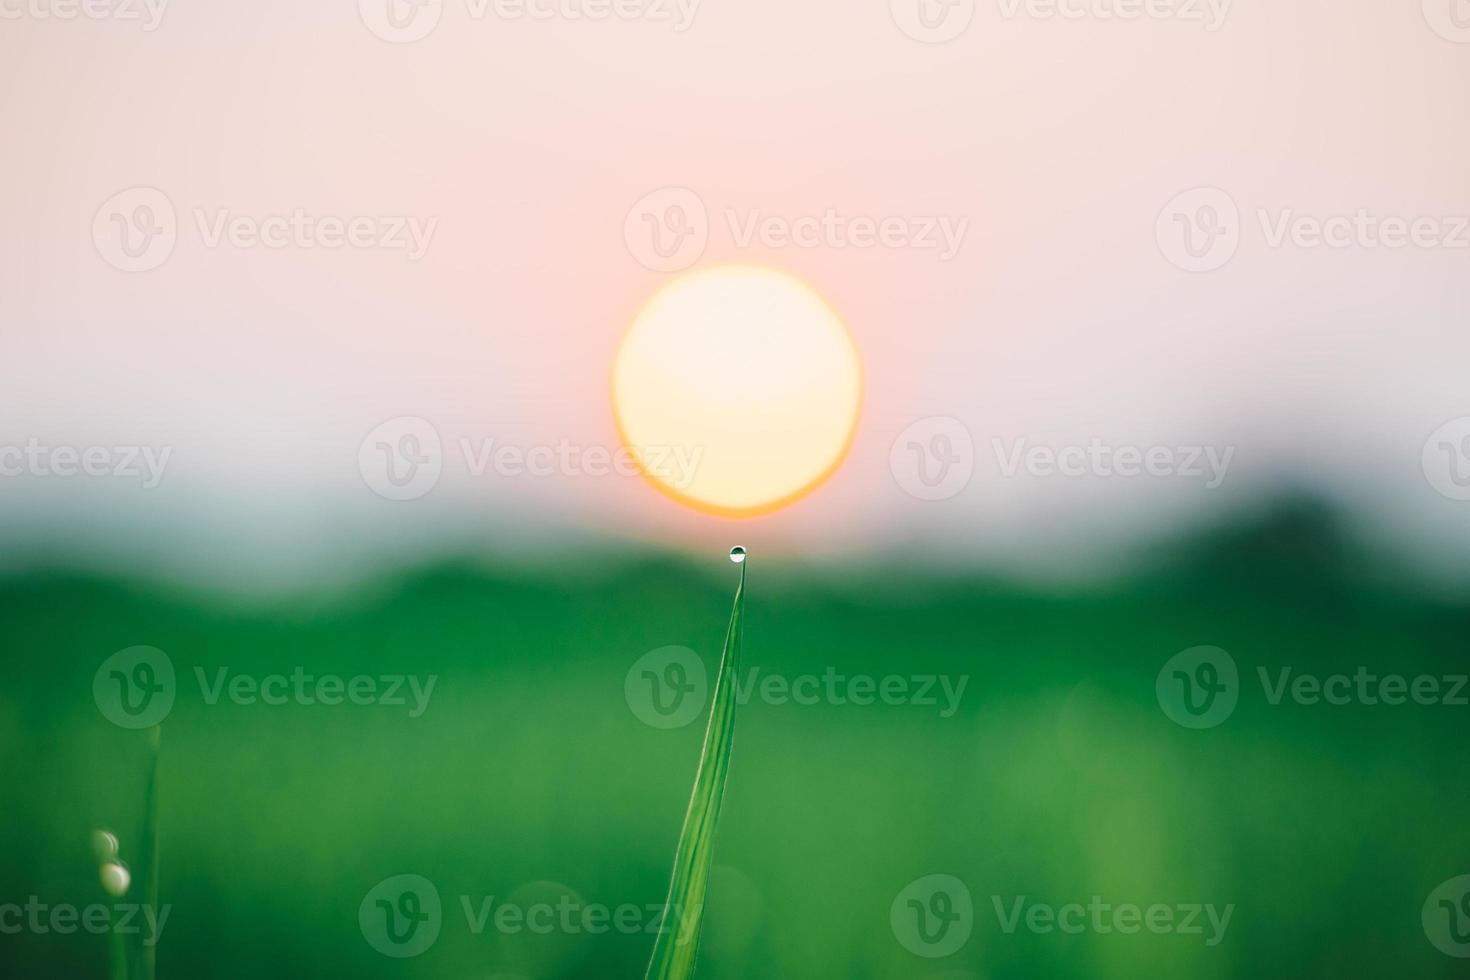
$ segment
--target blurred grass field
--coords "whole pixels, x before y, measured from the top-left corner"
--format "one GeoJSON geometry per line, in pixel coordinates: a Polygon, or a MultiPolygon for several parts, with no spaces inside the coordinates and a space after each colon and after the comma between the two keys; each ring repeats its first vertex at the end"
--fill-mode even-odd
{"type": "MultiPolygon", "coordinates": [[[[805,568],[752,558],[744,657],[761,674],[945,674],[970,678],[956,714],[921,705],[742,703],[699,976],[795,978],[1462,976],[1464,965],[1431,947],[1419,915],[1437,884],[1470,871],[1468,707],[1268,704],[1255,671],[1465,674],[1470,606],[1384,584],[1315,511],[1291,509],[1255,524],[1183,542],[1125,580],[1066,590],[887,568],[826,582],[805,568]],[[1228,934],[1213,948],[1197,936],[1004,933],[991,901],[1087,902],[1095,894],[1110,902],[1235,904],[1228,934]],[[1171,655],[1202,643],[1224,647],[1241,667],[1241,703],[1227,723],[1196,732],[1170,722],[1155,699],[1155,677],[1171,655]],[[957,954],[929,961],[906,950],[889,926],[890,904],[911,881],[933,873],[958,876],[974,895],[974,934],[957,954]]],[[[157,959],[160,978],[322,977],[641,978],[653,936],[472,932],[459,903],[578,896],[583,903],[644,906],[661,902],[698,755],[703,722],[667,732],[641,723],[624,698],[624,678],[639,656],[670,643],[693,647],[713,671],[734,585],[730,565],[716,553],[705,563],[665,557],[567,576],[468,563],[448,564],[336,598],[236,604],[137,582],[46,573],[0,582],[0,618],[9,641],[0,688],[0,761],[7,819],[0,823],[0,902],[100,902],[87,834],[100,826],[137,838],[145,735],[110,725],[92,702],[92,676],[111,653],[138,643],[162,648],[178,669],[178,698],[165,723],[161,769],[162,901],[172,906],[157,959]],[[298,665],[313,673],[439,675],[422,717],[395,706],[205,703],[193,671],[288,675],[298,665]],[[378,955],[358,927],[358,904],[381,879],[406,872],[429,877],[444,899],[443,932],[427,953],[403,960],[378,955]]],[[[23,933],[0,936],[0,975],[104,977],[104,937],[23,933]]]]}

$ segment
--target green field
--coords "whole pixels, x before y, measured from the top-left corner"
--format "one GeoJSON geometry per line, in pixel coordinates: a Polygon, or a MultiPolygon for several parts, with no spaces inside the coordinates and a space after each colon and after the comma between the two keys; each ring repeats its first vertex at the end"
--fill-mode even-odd
{"type": "MultiPolygon", "coordinates": [[[[1470,871],[1470,773],[1464,753],[1470,706],[1271,702],[1260,674],[1448,676],[1466,673],[1470,607],[1393,586],[1313,512],[1290,511],[1250,526],[1182,542],[1127,579],[1057,590],[884,566],[827,582],[809,568],[752,558],[743,660],[768,687],[741,705],[699,974],[700,978],[877,978],[1464,976],[1465,962],[1434,949],[1420,914],[1438,884],[1470,871]],[[1160,669],[1178,652],[1205,643],[1226,649],[1240,667],[1239,705],[1218,727],[1195,730],[1171,722],[1155,694],[1160,669]],[[910,883],[934,874],[961,880],[974,905],[969,937],[948,957],[919,957],[902,941],[889,913],[910,883]],[[1003,926],[1015,909],[1096,904],[1232,909],[1223,934],[1141,929],[1053,929],[1003,926]],[[830,686],[865,700],[857,677],[902,677],[911,696],[929,679],[937,703],[837,703],[830,686]],[[781,698],[782,685],[812,675],[823,692],[812,705],[781,698]],[[952,713],[937,678],[966,685],[952,713]]],[[[94,674],[113,652],[141,643],[162,649],[177,670],[177,698],[164,723],[160,777],[161,901],[171,906],[158,954],[159,977],[642,978],[653,943],[644,913],[662,901],[699,751],[703,720],[667,731],[643,723],[624,694],[630,667],[648,652],[672,643],[695,649],[713,675],[736,573],[719,553],[701,561],[664,556],[568,577],[463,561],[376,582],[346,598],[228,602],[147,584],[49,573],[0,581],[0,616],[8,641],[0,689],[0,761],[7,817],[0,825],[0,902],[86,905],[104,900],[87,837],[98,826],[117,831],[126,857],[139,834],[147,735],[105,721],[93,697],[94,674]],[[208,702],[222,676],[438,676],[421,716],[407,705],[208,702]],[[381,956],[359,926],[359,906],[382,879],[422,874],[443,899],[437,941],[414,958],[381,956]],[[500,905],[568,910],[550,930],[495,924],[500,905]],[[586,910],[627,907],[623,928],[589,931],[586,910]]],[[[0,936],[0,976],[106,977],[107,938],[28,928],[0,936]]]]}

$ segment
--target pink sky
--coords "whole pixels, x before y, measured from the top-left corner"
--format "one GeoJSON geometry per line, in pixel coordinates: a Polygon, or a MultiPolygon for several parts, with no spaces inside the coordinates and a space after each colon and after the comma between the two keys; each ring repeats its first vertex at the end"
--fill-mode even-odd
{"type": "Polygon", "coordinates": [[[965,32],[941,45],[906,36],[884,0],[701,0],[687,25],[653,19],[652,0],[625,0],[650,17],[540,19],[444,0],[433,32],[411,44],[381,40],[353,4],[166,5],[154,31],[130,20],[51,17],[67,0],[5,0],[0,59],[12,95],[0,107],[6,140],[0,218],[0,444],[132,444],[172,447],[166,479],[147,492],[125,479],[0,478],[0,533],[21,538],[58,528],[143,531],[166,543],[149,561],[205,542],[271,565],[469,538],[489,547],[532,526],[701,547],[730,541],[829,557],[917,538],[958,559],[1079,561],[1102,548],[1242,507],[1287,479],[1319,487],[1406,544],[1465,538],[1470,504],[1438,494],[1420,467],[1426,438],[1470,410],[1464,371],[1470,360],[1470,247],[1455,246],[1454,217],[1470,214],[1463,94],[1470,82],[1470,47],[1434,3],[1227,4],[1216,29],[1187,18],[1194,0],[1156,0],[1159,17],[1103,18],[1111,3],[1070,4],[1079,18],[1044,18],[1044,3],[979,2],[965,32]],[[614,447],[607,368],[627,319],[671,274],[645,268],[623,231],[634,203],[666,186],[693,190],[710,219],[702,262],[763,263],[801,276],[846,318],[868,369],[865,410],[851,458],[816,495],[775,516],[739,526],[680,510],[634,478],[477,478],[451,457],[432,493],[411,502],[384,501],[363,484],[358,446],[373,427],[399,415],[429,419],[444,439],[614,447]],[[997,473],[995,439],[1007,444],[1234,447],[1229,481],[1209,492],[1188,480],[1065,479],[997,473]],[[893,441],[918,419],[956,417],[976,443],[975,477],[943,501],[916,500],[889,466],[893,441]],[[116,194],[138,186],[161,190],[175,211],[176,246],[156,269],[120,272],[93,242],[94,220],[116,194]],[[1240,212],[1235,257],[1209,273],[1179,269],[1155,234],[1160,212],[1183,191],[1220,188],[1240,212]],[[326,248],[293,238],[283,248],[209,242],[217,222],[299,214],[308,222],[370,218],[376,242],[402,217],[433,231],[416,260],[394,245],[326,248]],[[789,224],[831,213],[845,228],[868,219],[965,227],[958,250],[738,241],[752,216],[789,224]],[[1355,238],[1344,248],[1271,241],[1273,228],[1363,213],[1376,220],[1434,218],[1439,244],[1388,248],[1355,238]]]}

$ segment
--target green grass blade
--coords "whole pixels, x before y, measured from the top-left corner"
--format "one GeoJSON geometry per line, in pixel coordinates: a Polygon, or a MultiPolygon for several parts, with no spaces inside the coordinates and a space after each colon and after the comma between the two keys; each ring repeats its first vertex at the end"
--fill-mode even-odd
{"type": "Polygon", "coordinates": [[[127,980],[128,976],[127,959],[128,955],[123,935],[120,930],[120,919],[115,901],[111,905],[108,949],[109,955],[109,974],[110,980],[127,980]]]}
{"type": "MultiPolygon", "coordinates": [[[[156,726],[148,731],[149,743],[145,789],[142,833],[137,866],[140,901],[157,915],[162,914],[158,904],[159,890],[158,774],[158,768],[161,745],[161,726],[156,726]]],[[[145,927],[138,933],[136,955],[137,969],[130,980],[155,980],[158,937],[149,933],[144,917],[145,927]]]]}
{"type": "Polygon", "coordinates": [[[717,826],[733,744],[736,698],[735,686],[740,650],[747,560],[743,561],[713,695],[700,763],[676,853],[671,884],[665,906],[664,927],[658,935],[646,976],[647,980],[689,980],[694,976],[717,826]]]}

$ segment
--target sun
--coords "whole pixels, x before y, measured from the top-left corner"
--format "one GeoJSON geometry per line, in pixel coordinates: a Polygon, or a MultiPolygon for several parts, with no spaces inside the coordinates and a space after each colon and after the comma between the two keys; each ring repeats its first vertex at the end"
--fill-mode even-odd
{"type": "Polygon", "coordinates": [[[776,510],[810,493],[839,467],[855,434],[862,395],[862,371],[858,351],[844,323],[815,291],[791,275],[758,266],[721,266],[686,274],[660,289],[634,318],[615,356],[612,375],[612,399],[618,432],[655,487],[677,500],[707,513],[729,516],[752,516],[776,510]]]}

